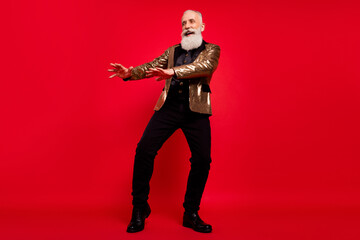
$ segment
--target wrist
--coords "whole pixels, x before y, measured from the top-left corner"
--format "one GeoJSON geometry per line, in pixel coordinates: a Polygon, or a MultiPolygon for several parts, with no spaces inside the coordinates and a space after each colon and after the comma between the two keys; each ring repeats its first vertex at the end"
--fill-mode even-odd
{"type": "Polygon", "coordinates": [[[174,76],[175,74],[175,72],[173,68],[169,68],[171,69],[168,69],[168,72],[170,76],[174,76]]]}
{"type": "Polygon", "coordinates": [[[131,69],[122,79],[125,81],[127,81],[131,79],[132,74],[131,73],[131,69]]]}
{"type": "Polygon", "coordinates": [[[131,78],[132,74],[132,73],[130,68],[128,72],[125,76],[126,80],[127,78],[131,78]]]}

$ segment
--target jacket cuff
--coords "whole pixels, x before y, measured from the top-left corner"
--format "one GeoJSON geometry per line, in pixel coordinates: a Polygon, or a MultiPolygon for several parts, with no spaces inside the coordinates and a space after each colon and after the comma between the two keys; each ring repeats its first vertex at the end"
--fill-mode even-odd
{"type": "Polygon", "coordinates": [[[177,76],[176,72],[174,68],[170,68],[174,70],[174,73],[173,77],[176,78],[177,78],[177,76]]]}

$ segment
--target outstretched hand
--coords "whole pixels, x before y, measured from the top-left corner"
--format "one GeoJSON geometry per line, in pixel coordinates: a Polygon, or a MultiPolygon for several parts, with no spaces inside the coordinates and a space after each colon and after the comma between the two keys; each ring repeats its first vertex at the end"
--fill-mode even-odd
{"type": "Polygon", "coordinates": [[[109,72],[116,72],[112,75],[108,77],[110,78],[114,78],[113,77],[117,76],[123,79],[126,78],[131,77],[131,69],[133,69],[133,67],[126,68],[120,64],[116,63],[110,63],[111,66],[115,68],[113,69],[108,69],[109,72]]]}
{"type": "Polygon", "coordinates": [[[159,81],[170,78],[171,77],[175,74],[175,71],[172,69],[164,69],[156,67],[157,68],[149,68],[149,71],[146,71],[146,77],[153,77],[157,76],[156,81],[159,81]]]}

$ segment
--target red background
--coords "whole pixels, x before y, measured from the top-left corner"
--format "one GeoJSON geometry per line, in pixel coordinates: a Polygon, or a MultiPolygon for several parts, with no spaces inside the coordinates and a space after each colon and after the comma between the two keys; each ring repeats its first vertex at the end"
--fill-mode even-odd
{"type": "Polygon", "coordinates": [[[153,112],[153,108],[164,84],[153,79],[130,82],[108,78],[109,62],[117,62],[129,67],[150,61],[181,40],[181,15],[187,8],[202,11],[205,24],[204,40],[221,46],[220,62],[212,80],[212,165],[200,212],[204,219],[214,225],[214,232],[206,238],[248,239],[359,239],[360,233],[356,228],[360,215],[359,139],[360,105],[360,61],[359,4],[348,1],[140,1],[79,1],[36,1],[9,1],[5,3],[1,20],[3,24],[1,75],[0,215],[3,223],[0,231],[10,239],[38,238],[51,239],[115,239],[176,238],[201,239],[206,237],[181,227],[182,205],[189,165],[190,152],[183,134],[179,130],[165,143],[155,161],[155,169],[151,184],[150,203],[153,210],[144,232],[129,236],[125,231],[131,212],[131,185],[133,161],[136,145],[153,112]]]}

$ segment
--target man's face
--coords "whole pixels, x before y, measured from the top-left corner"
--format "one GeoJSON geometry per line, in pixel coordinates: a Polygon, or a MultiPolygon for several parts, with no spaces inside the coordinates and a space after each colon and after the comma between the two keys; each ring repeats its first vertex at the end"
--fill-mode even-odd
{"type": "Polygon", "coordinates": [[[204,24],[201,24],[199,15],[195,12],[191,11],[186,11],[188,12],[185,12],[182,18],[182,25],[183,37],[187,37],[192,35],[195,33],[194,30],[199,28],[200,26],[202,32],[204,29],[204,24]]]}

